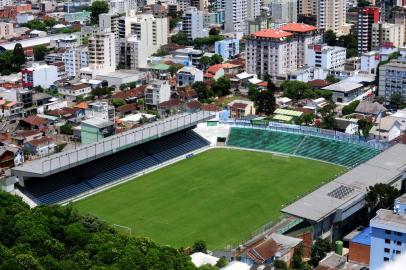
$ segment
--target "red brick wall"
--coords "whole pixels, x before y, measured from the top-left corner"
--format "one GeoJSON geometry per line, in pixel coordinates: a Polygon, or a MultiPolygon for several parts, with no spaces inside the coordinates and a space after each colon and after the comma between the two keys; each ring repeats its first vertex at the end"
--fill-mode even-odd
{"type": "Polygon", "coordinates": [[[368,246],[356,243],[350,242],[349,247],[349,255],[348,259],[350,262],[361,263],[359,264],[369,265],[370,255],[370,246],[368,246]]]}

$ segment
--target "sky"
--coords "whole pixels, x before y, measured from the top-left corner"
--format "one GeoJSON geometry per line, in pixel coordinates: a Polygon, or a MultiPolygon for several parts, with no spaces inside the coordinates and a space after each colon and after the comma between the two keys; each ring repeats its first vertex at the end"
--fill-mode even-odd
{"type": "Polygon", "coordinates": [[[400,256],[398,256],[395,260],[395,261],[385,264],[380,270],[405,270],[406,268],[406,253],[405,253],[400,256]]]}

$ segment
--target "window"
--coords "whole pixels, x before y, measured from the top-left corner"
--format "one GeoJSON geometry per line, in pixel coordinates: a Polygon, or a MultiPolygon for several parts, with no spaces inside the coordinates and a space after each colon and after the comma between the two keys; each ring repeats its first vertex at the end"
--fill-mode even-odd
{"type": "Polygon", "coordinates": [[[390,244],[390,240],[389,239],[385,239],[385,243],[388,244],[390,244]]]}
{"type": "Polygon", "coordinates": [[[384,252],[386,253],[390,253],[390,249],[388,248],[384,248],[384,252]]]}
{"type": "Polygon", "coordinates": [[[401,241],[396,241],[396,245],[400,246],[401,245],[401,241]]]}
{"type": "Polygon", "coordinates": [[[384,261],[386,262],[390,260],[389,259],[388,257],[384,257],[384,261]]]}
{"type": "Polygon", "coordinates": [[[401,254],[401,251],[400,250],[396,250],[395,253],[397,254],[401,254]]]}
{"type": "Polygon", "coordinates": [[[389,230],[385,230],[385,234],[391,234],[391,231],[389,230]]]}
{"type": "MultiPolygon", "coordinates": [[[[401,236],[404,234],[400,232],[396,232],[396,235],[401,236]]],[[[404,122],[403,120],[402,122],[404,122]]]]}

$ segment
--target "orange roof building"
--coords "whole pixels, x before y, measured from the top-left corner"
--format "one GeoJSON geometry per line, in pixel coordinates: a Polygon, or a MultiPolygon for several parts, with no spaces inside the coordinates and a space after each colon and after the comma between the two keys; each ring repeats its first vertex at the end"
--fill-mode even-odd
{"type": "Polygon", "coordinates": [[[295,33],[302,33],[316,31],[317,29],[317,27],[301,23],[288,23],[279,28],[284,31],[295,33]]]}
{"type": "Polygon", "coordinates": [[[253,34],[254,37],[255,35],[255,38],[267,38],[276,39],[280,39],[292,36],[293,34],[289,32],[284,31],[279,29],[264,29],[253,34]]]}

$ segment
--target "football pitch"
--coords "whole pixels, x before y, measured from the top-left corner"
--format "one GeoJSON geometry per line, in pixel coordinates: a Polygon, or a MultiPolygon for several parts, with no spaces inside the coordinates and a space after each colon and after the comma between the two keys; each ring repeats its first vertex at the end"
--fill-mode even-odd
{"type": "Polygon", "coordinates": [[[270,221],[276,222],[279,218],[282,205],[309,191],[343,171],[343,167],[311,160],[299,158],[275,156],[269,153],[224,149],[213,149],[143,176],[74,203],[75,207],[82,213],[90,213],[112,224],[130,227],[133,235],[147,237],[157,241],[177,247],[191,246],[195,240],[205,240],[211,250],[224,248],[228,245],[234,245],[248,238],[251,233],[270,221]]]}

